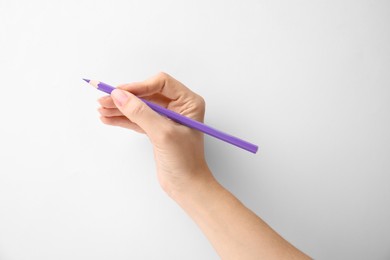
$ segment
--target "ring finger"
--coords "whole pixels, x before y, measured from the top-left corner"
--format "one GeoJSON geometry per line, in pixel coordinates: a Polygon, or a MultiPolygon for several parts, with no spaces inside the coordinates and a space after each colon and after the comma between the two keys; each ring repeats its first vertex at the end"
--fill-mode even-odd
{"type": "Polygon", "coordinates": [[[102,116],[106,117],[123,116],[123,113],[116,108],[110,108],[100,107],[99,106],[98,111],[102,116]]]}

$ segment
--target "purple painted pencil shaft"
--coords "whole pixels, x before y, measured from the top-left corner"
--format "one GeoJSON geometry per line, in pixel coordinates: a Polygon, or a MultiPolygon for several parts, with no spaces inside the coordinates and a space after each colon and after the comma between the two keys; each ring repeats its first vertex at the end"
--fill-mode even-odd
{"type": "MultiPolygon", "coordinates": [[[[191,128],[195,129],[219,139],[251,152],[255,154],[258,150],[258,146],[238,138],[220,131],[190,118],[184,116],[160,106],[150,102],[144,99],[140,98],[146,104],[152,109],[158,113],[171,119],[181,124],[191,128]]],[[[87,82],[93,85],[98,89],[106,93],[110,94],[115,88],[105,83],[101,82],[92,81],[84,79],[87,82]]]]}

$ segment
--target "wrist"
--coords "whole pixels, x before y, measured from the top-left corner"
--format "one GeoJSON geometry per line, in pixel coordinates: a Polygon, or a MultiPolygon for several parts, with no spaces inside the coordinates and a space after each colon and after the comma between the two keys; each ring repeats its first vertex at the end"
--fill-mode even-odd
{"type": "Polygon", "coordinates": [[[190,173],[184,182],[183,180],[179,185],[175,185],[168,190],[166,190],[167,194],[174,200],[179,203],[179,202],[183,202],[192,199],[198,198],[200,194],[204,194],[211,190],[219,185],[219,184],[212,174],[206,164],[206,167],[201,167],[195,172],[190,173]]]}
{"type": "Polygon", "coordinates": [[[212,174],[208,168],[204,173],[200,174],[193,178],[190,184],[185,187],[182,187],[182,189],[174,190],[169,196],[192,218],[196,221],[199,217],[207,215],[213,212],[217,209],[219,204],[223,198],[229,197],[227,195],[228,191],[216,180],[212,174]]]}

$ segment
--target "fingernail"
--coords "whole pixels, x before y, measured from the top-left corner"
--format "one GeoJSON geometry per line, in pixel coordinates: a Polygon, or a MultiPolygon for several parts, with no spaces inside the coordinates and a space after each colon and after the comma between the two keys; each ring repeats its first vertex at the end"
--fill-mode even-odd
{"type": "Polygon", "coordinates": [[[123,91],[118,89],[116,89],[112,91],[111,95],[117,105],[118,104],[119,106],[123,106],[126,102],[128,98],[127,94],[123,91]]]}

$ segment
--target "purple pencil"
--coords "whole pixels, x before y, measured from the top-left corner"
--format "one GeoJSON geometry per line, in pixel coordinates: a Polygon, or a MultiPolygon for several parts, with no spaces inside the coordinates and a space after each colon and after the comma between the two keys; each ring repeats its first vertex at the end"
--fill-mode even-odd
{"type": "MultiPolygon", "coordinates": [[[[160,106],[150,102],[144,99],[140,98],[146,104],[152,109],[158,113],[171,119],[178,123],[197,130],[214,137],[236,146],[246,150],[255,154],[258,150],[258,146],[238,138],[220,131],[190,118],[184,116],[160,106]]],[[[104,92],[110,94],[115,88],[105,83],[93,80],[83,79],[84,80],[99,90],[104,92]]]]}

